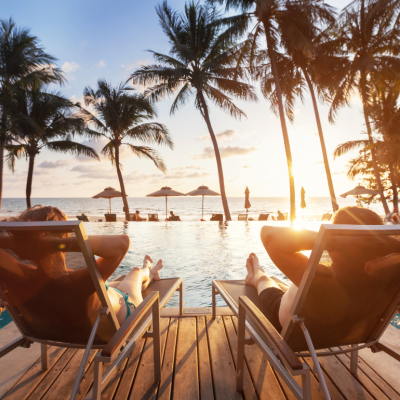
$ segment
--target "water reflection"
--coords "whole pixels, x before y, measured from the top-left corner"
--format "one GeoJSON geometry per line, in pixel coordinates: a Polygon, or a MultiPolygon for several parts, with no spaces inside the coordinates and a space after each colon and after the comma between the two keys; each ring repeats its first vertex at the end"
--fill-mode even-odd
{"type": "MultiPolygon", "coordinates": [[[[161,258],[165,261],[161,277],[170,277],[179,276],[184,278],[184,305],[190,307],[211,306],[211,284],[213,279],[243,279],[246,273],[245,262],[249,253],[254,252],[258,254],[262,266],[268,274],[273,275],[285,280],[284,276],[274,265],[268,256],[262,244],[259,236],[261,227],[266,223],[255,221],[248,222],[238,221],[216,223],[212,221],[200,222],[192,222],[172,223],[168,222],[152,223],[84,223],[88,234],[128,234],[131,239],[131,246],[124,260],[114,275],[126,273],[133,267],[142,265],[143,258],[147,253],[156,261],[161,258]]],[[[307,229],[319,230],[320,223],[305,223],[307,229]]],[[[171,299],[169,306],[178,306],[178,297],[171,299]]],[[[270,224],[285,226],[289,224],[285,222],[270,224]]],[[[218,305],[225,305],[218,296],[218,305]]]]}

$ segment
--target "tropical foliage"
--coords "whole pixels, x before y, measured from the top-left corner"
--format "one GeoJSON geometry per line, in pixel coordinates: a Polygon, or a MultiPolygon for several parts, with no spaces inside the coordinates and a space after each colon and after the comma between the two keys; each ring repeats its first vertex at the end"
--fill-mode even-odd
{"type": "Polygon", "coordinates": [[[127,220],[129,220],[129,207],[121,170],[121,146],[127,146],[134,155],[151,160],[159,170],[165,173],[166,167],[162,158],[157,151],[146,145],[151,144],[165,145],[172,149],[173,143],[166,126],[157,122],[146,122],[157,116],[154,104],[141,94],[132,93],[133,89],[125,84],[121,83],[115,87],[105,80],[99,80],[97,89],[86,87],[84,91],[84,101],[86,106],[92,108],[94,112],[82,109],[80,115],[85,121],[87,125],[86,132],[92,137],[104,137],[107,141],[101,152],[108,157],[116,168],[119,181],[127,220]],[[132,144],[131,141],[144,143],[145,145],[132,144]]]}

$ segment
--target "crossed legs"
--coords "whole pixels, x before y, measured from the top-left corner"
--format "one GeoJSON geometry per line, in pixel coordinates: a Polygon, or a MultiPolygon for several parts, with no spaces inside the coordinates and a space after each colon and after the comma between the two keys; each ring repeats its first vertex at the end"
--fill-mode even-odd
{"type": "Polygon", "coordinates": [[[246,261],[247,277],[246,275],[245,282],[246,284],[254,287],[257,289],[258,295],[264,290],[271,287],[279,288],[278,284],[266,274],[260,266],[258,258],[255,253],[251,253],[246,261]]]}

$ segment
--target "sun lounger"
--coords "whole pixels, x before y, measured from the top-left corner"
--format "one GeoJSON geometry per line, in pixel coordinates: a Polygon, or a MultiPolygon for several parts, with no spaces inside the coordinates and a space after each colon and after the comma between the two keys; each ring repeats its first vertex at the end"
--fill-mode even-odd
{"type": "Polygon", "coordinates": [[[321,221],[330,221],[332,217],[332,214],[330,213],[326,213],[324,214],[323,215],[321,221]]]}
{"type": "Polygon", "coordinates": [[[76,216],[76,218],[80,221],[89,222],[89,220],[87,216],[86,215],[82,215],[80,216],[76,216]]]}
{"type": "Polygon", "coordinates": [[[277,221],[281,221],[289,219],[288,218],[288,213],[280,213],[282,214],[277,216],[279,217],[276,218],[277,221]]]}
{"type": "Polygon", "coordinates": [[[116,214],[105,214],[106,223],[107,222],[116,222],[117,220],[116,214]]]}
{"type": "Polygon", "coordinates": [[[210,220],[211,221],[218,221],[222,222],[223,220],[223,214],[213,214],[210,220]]]}
{"type": "Polygon", "coordinates": [[[148,221],[160,222],[159,221],[159,219],[158,214],[148,214],[148,221]]]}
{"type": "MultiPolygon", "coordinates": [[[[326,244],[331,236],[341,236],[370,238],[374,235],[400,235],[400,228],[393,226],[322,225],[288,318],[281,332],[277,332],[264,315],[260,312],[258,295],[254,288],[245,285],[243,281],[213,281],[212,292],[213,318],[216,314],[215,301],[216,294],[220,294],[231,309],[239,319],[238,337],[237,390],[243,389],[244,346],[253,342],[257,343],[266,358],[276,372],[280,375],[297,399],[311,399],[310,373],[308,366],[300,361],[300,357],[311,357],[314,365],[313,370],[317,377],[326,400],[331,398],[317,357],[329,356],[351,352],[350,370],[354,375],[357,371],[358,350],[369,347],[373,353],[381,351],[400,361],[400,353],[379,341],[382,335],[399,309],[400,299],[400,254],[394,254],[365,263],[366,272],[376,274],[371,277],[376,285],[375,291],[362,294],[358,289],[352,298],[346,302],[342,292],[335,297],[335,304],[329,308],[329,322],[319,320],[313,315],[308,315],[302,304],[318,301],[320,294],[318,290],[318,280],[314,276],[326,244]],[[302,388],[292,377],[302,375],[302,388]],[[338,324],[332,316],[332,312],[342,316],[338,324]],[[251,339],[245,339],[245,330],[250,335],[251,339]],[[329,351],[315,351],[329,348],[329,351]]],[[[284,290],[287,285],[275,279],[284,290]]]]}
{"type": "Polygon", "coordinates": [[[247,214],[239,214],[238,217],[238,221],[247,221],[247,216],[248,218],[247,214]]]}
{"type": "Polygon", "coordinates": [[[267,221],[269,216],[269,214],[260,214],[258,220],[261,221],[267,221]]]}
{"type": "Polygon", "coordinates": [[[173,216],[168,218],[168,221],[181,221],[180,217],[176,215],[173,216]]]}
{"type": "MultiPolygon", "coordinates": [[[[68,308],[69,301],[65,293],[48,285],[33,292],[38,294],[42,290],[52,290],[55,307],[42,304],[42,296],[35,294],[27,302],[20,290],[10,284],[12,277],[9,265],[3,265],[6,269],[0,282],[0,307],[7,310],[22,336],[0,349],[0,358],[18,347],[27,347],[36,342],[41,344],[41,361],[43,371],[49,368],[48,346],[86,349],[72,391],[70,399],[75,399],[82,379],[91,349],[99,349],[94,359],[94,381],[92,390],[84,399],[100,399],[102,390],[113,377],[126,358],[130,355],[138,339],[152,336],[154,345],[154,380],[159,383],[161,378],[160,331],[160,311],[176,291],[180,291],[180,313],[183,315],[182,278],[170,278],[151,283],[143,293],[144,300],[120,326],[109,299],[104,283],[97,266],[83,223],[78,221],[66,221],[68,222],[0,223],[0,244],[3,250],[11,256],[12,263],[25,263],[30,261],[21,260],[7,242],[10,231],[17,237],[21,233],[22,250],[28,237],[44,231],[52,235],[69,234],[76,237],[81,251],[65,252],[66,268],[80,268],[85,264],[89,270],[92,282],[100,304],[99,311],[90,318],[76,319],[78,310],[68,308]],[[36,316],[43,307],[47,310],[45,320],[36,316]],[[105,369],[103,373],[103,363],[109,363],[105,369]],[[152,324],[152,331],[147,331],[152,324]]],[[[77,292],[68,294],[76,296],[77,292]]],[[[51,239],[50,235],[45,237],[51,239]]]]}

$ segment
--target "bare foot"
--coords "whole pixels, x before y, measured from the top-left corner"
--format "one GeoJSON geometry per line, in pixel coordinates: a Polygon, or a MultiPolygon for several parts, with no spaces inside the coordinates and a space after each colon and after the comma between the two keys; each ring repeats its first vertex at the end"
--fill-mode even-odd
{"type": "Polygon", "coordinates": [[[143,263],[143,268],[149,268],[149,270],[152,266],[153,262],[152,258],[148,255],[147,254],[144,258],[143,263]]]}
{"type": "Polygon", "coordinates": [[[163,267],[163,261],[160,259],[155,266],[153,266],[150,270],[150,276],[149,274],[150,281],[157,281],[161,279],[160,276],[159,272],[163,267]]]}
{"type": "Polygon", "coordinates": [[[265,274],[262,268],[260,267],[258,258],[255,253],[251,253],[246,261],[246,268],[248,272],[246,277],[245,280],[245,284],[252,286],[257,287],[259,281],[261,277],[265,276],[265,274]]]}

